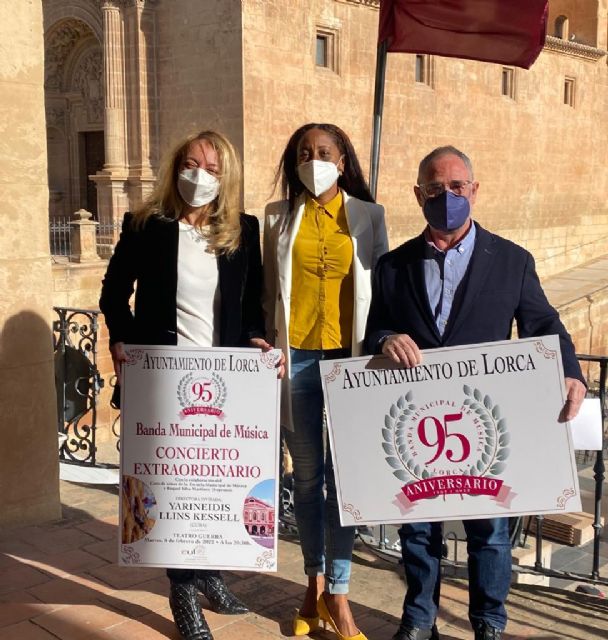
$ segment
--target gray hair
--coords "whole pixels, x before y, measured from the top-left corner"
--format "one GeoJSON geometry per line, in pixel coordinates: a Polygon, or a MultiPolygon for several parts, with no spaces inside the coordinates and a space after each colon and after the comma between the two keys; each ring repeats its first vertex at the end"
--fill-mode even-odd
{"type": "Polygon", "coordinates": [[[419,185],[421,184],[423,177],[426,176],[428,169],[433,162],[440,157],[446,155],[454,155],[461,159],[465,165],[470,175],[470,178],[473,179],[473,169],[471,161],[468,156],[453,146],[449,145],[436,148],[423,158],[419,165],[417,181],[419,185]]]}

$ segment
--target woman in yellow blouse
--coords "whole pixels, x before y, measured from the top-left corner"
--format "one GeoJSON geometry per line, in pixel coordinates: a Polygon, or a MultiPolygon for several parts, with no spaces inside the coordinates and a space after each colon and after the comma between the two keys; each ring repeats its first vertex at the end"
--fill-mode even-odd
{"type": "Polygon", "coordinates": [[[376,261],[388,248],[383,207],[374,203],[352,145],[346,134],[335,125],[311,123],[301,127],[292,135],[284,151],[277,173],[285,200],[267,205],[264,234],[265,306],[269,331],[275,342],[287,355],[287,371],[282,390],[282,423],[294,470],[294,504],[308,584],[304,601],[294,620],[294,635],[305,635],[317,628],[320,619],[330,624],[340,638],[364,640],[353,619],[347,599],[354,534],[354,527],[340,527],[334,477],[329,449],[324,455],[323,402],[319,366],[319,360],[361,355],[366,321],[371,295],[371,274],[376,261]]]}

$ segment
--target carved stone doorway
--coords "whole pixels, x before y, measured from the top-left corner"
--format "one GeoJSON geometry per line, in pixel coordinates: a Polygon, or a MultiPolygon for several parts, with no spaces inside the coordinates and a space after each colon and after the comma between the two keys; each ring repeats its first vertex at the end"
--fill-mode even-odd
{"type": "Polygon", "coordinates": [[[103,62],[101,44],[90,26],[82,20],[70,17],[59,21],[50,27],[45,34],[45,105],[47,120],[49,195],[49,213],[51,218],[67,218],[82,207],[96,214],[97,208],[96,185],[87,177],[102,169],[104,161],[104,97],[102,77],[103,62]]]}

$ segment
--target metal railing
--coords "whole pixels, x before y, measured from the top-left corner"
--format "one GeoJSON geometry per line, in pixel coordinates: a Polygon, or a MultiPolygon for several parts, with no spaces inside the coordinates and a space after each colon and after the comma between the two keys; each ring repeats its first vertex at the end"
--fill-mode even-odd
{"type": "MultiPolygon", "coordinates": [[[[49,228],[50,250],[52,256],[62,256],[69,257],[73,255],[71,236],[71,223],[75,220],[67,216],[49,218],[49,228]]],[[[121,223],[114,221],[100,221],[96,229],[97,249],[98,255],[102,258],[109,258],[111,255],[121,228],[121,223]]]]}
{"type": "Polygon", "coordinates": [[[57,392],[57,423],[58,433],[65,436],[59,450],[60,460],[81,465],[96,466],[96,458],[97,398],[104,383],[97,366],[98,311],[85,309],[53,307],[58,319],[53,322],[53,334],[56,394],[57,392]]]}
{"type": "MultiPolygon", "coordinates": [[[[562,578],[601,583],[608,586],[608,577],[601,578],[600,573],[600,549],[602,526],[601,504],[603,496],[603,488],[605,476],[605,457],[606,436],[605,430],[608,416],[608,410],[606,396],[606,389],[608,369],[608,356],[598,356],[581,354],[576,356],[580,362],[599,364],[599,378],[595,380],[588,380],[590,390],[592,395],[599,396],[602,422],[602,448],[595,453],[594,474],[595,489],[594,493],[593,550],[592,567],[589,575],[578,573],[561,571],[544,567],[542,561],[542,533],[544,516],[536,515],[536,555],[533,569],[535,573],[556,578],[562,578]]],[[[523,566],[524,570],[532,568],[523,566]]]]}

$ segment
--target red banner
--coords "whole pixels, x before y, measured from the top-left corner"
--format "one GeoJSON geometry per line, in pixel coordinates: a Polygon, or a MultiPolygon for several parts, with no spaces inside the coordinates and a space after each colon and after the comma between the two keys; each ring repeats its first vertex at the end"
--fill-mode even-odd
{"type": "Polygon", "coordinates": [[[200,414],[205,415],[222,416],[223,412],[219,409],[215,407],[209,406],[193,406],[184,408],[181,412],[181,416],[194,415],[198,415],[200,414]]]}
{"type": "Polygon", "coordinates": [[[500,505],[508,508],[512,499],[516,494],[512,492],[510,487],[504,484],[502,480],[492,477],[487,477],[463,475],[446,475],[426,479],[404,485],[401,489],[401,493],[396,496],[396,502],[404,514],[413,509],[415,501],[426,499],[432,499],[440,496],[458,494],[491,496],[500,505]]]}
{"type": "Polygon", "coordinates": [[[380,7],[379,42],[388,40],[388,52],[422,53],[470,59],[529,68],[537,58],[544,44],[548,11],[548,0],[381,0],[380,7]]]}

